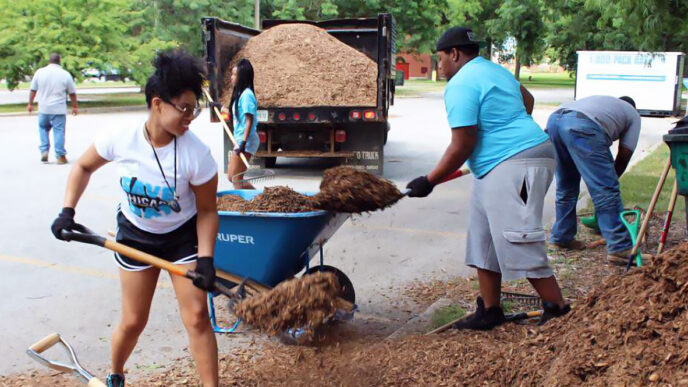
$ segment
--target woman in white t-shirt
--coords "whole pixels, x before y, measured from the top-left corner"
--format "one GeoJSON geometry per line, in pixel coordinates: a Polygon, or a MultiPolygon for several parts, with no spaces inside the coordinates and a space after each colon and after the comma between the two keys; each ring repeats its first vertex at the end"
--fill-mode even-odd
{"type": "MultiPolygon", "coordinates": [[[[190,122],[200,113],[199,101],[205,73],[199,60],[179,50],[159,54],[154,62],[155,72],[147,81],[145,92],[149,113],[148,119],[139,126],[124,129],[98,139],[90,146],[73,167],[68,178],[63,210],[52,225],[52,231],[59,240],[61,231],[74,229],[74,209],[93,172],[112,160],[118,167],[121,199],[117,215],[117,241],[196,271],[202,275],[193,282],[181,277],[171,276],[182,319],[189,336],[191,352],[204,386],[216,386],[218,381],[217,343],[209,319],[206,301],[206,291],[211,290],[215,277],[213,258],[218,222],[216,207],[217,167],[208,147],[189,131],[190,122]]],[[[122,292],[122,318],[112,334],[112,368],[107,380],[108,386],[124,387],[124,366],[146,324],[160,270],[116,253],[115,260],[119,268],[122,292]]]]}
{"type": "Polygon", "coordinates": [[[228,177],[236,189],[255,189],[251,184],[242,180],[242,173],[246,171],[246,166],[238,155],[242,152],[249,162],[259,147],[259,137],[257,133],[257,113],[258,105],[254,90],[254,71],[249,59],[242,59],[232,68],[231,81],[233,88],[229,108],[232,117],[233,133],[239,145],[229,154],[230,159],[227,167],[228,177]]]}

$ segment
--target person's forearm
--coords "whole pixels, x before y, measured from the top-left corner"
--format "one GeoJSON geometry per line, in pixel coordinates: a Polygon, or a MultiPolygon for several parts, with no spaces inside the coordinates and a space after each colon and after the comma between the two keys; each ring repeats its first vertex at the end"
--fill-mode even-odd
{"type": "Polygon", "coordinates": [[[621,177],[628,165],[632,156],[633,151],[621,145],[619,145],[616,158],[614,164],[615,171],[617,175],[617,177],[621,177]]]}
{"type": "Polygon", "coordinates": [[[75,93],[69,95],[71,100],[72,108],[76,108],[78,107],[77,96],[75,93]]]}
{"type": "Polygon", "coordinates": [[[214,254],[214,250],[219,224],[219,220],[217,211],[213,209],[214,210],[200,210],[197,214],[197,225],[198,247],[198,257],[212,257],[214,254]]]}
{"type": "Polygon", "coordinates": [[[534,98],[532,94],[524,87],[521,84],[520,88],[525,109],[526,109],[527,114],[531,115],[533,111],[534,107],[534,98]]]}
{"type": "Polygon", "coordinates": [[[63,205],[65,207],[75,208],[80,198],[88,184],[92,173],[83,168],[82,166],[77,163],[72,168],[68,177],[66,190],[63,205]]]}
{"type": "Polygon", "coordinates": [[[428,180],[433,184],[439,184],[442,180],[461,167],[473,151],[466,146],[450,144],[445,151],[440,161],[439,162],[428,176],[428,180]]]}
{"type": "Polygon", "coordinates": [[[28,104],[33,104],[36,96],[37,92],[33,90],[30,91],[29,100],[28,104]]]}
{"type": "Polygon", "coordinates": [[[630,160],[617,158],[615,161],[614,166],[617,176],[617,177],[621,177],[627,167],[630,160]]]}
{"type": "Polygon", "coordinates": [[[246,129],[244,135],[244,142],[247,142],[253,125],[253,116],[249,114],[246,114],[246,129]]]}

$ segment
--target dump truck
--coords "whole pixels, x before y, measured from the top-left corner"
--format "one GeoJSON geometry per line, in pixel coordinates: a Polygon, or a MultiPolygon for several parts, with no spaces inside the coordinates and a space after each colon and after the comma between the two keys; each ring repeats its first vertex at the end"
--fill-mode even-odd
{"type": "MultiPolygon", "coordinates": [[[[372,18],[339,19],[322,21],[284,20],[264,20],[261,25],[263,30],[285,23],[308,23],[323,29],[340,41],[365,54],[377,64],[377,106],[349,106],[263,107],[258,99],[258,132],[260,140],[260,147],[251,162],[257,167],[274,168],[278,158],[322,158],[339,159],[341,163],[379,175],[383,174],[384,146],[390,126],[388,120],[388,110],[394,99],[394,67],[395,37],[394,20],[391,14],[384,13],[372,18]]],[[[209,91],[215,102],[223,99],[223,81],[233,59],[250,38],[257,35],[262,31],[216,18],[202,18],[202,31],[204,55],[208,71],[209,91]]],[[[228,153],[233,147],[225,133],[224,145],[226,166],[228,153]]],[[[211,120],[217,122],[218,118],[211,114],[211,120]]]]}

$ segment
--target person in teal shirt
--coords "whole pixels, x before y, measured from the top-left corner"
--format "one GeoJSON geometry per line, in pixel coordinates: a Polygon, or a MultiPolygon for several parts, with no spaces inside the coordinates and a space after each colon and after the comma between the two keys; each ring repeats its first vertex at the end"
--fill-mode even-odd
{"type": "Polygon", "coordinates": [[[487,330],[504,323],[506,319],[500,305],[501,281],[527,278],[543,300],[543,314],[539,323],[567,314],[571,307],[566,304],[547,259],[542,216],[545,195],[551,183],[555,166],[555,153],[548,137],[530,116],[534,105],[534,98],[506,69],[479,56],[480,42],[473,40],[471,29],[455,26],[444,33],[437,43],[439,73],[448,80],[444,96],[446,111],[452,134],[451,142],[440,161],[429,174],[412,180],[407,186],[411,197],[427,197],[436,185],[467,161],[474,177],[469,209],[469,221],[465,258],[466,264],[477,269],[480,291],[476,312],[452,326],[457,329],[487,330]]]}
{"type": "Polygon", "coordinates": [[[231,77],[233,89],[229,107],[232,114],[233,133],[238,145],[231,153],[227,169],[229,179],[236,189],[255,189],[250,183],[242,181],[246,166],[239,156],[242,152],[249,162],[259,147],[259,137],[257,133],[257,127],[258,123],[257,116],[258,103],[254,91],[254,71],[249,59],[241,59],[232,70],[231,77]]]}

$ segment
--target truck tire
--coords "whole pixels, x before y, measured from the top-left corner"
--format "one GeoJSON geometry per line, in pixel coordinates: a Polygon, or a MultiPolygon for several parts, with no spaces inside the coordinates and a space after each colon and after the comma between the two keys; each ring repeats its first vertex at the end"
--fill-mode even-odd
{"type": "Polygon", "coordinates": [[[276,165],[276,157],[263,157],[265,158],[261,158],[261,168],[274,168],[276,165]]]}

